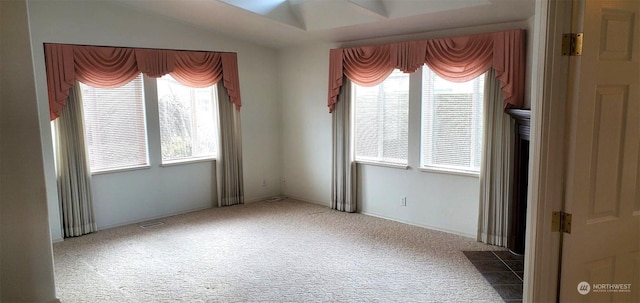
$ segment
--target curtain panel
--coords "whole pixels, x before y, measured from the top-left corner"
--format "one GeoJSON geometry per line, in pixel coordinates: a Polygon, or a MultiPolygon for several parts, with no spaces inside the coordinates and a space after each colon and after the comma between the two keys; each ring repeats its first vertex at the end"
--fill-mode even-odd
{"type": "Polygon", "coordinates": [[[357,212],[357,207],[356,184],[357,178],[357,174],[354,149],[351,139],[353,131],[352,122],[352,105],[349,101],[352,95],[350,81],[348,78],[343,80],[345,85],[341,89],[339,97],[341,100],[336,105],[335,111],[332,115],[332,163],[331,208],[345,212],[357,212]]]}
{"type": "Polygon", "coordinates": [[[380,45],[338,49],[330,49],[330,58],[328,100],[329,112],[333,112],[345,76],[357,84],[364,86],[373,86],[379,84],[396,68],[406,73],[414,72],[423,64],[427,64],[438,76],[453,82],[465,82],[475,78],[493,68],[497,79],[501,82],[500,86],[503,93],[504,108],[522,108],[524,104],[525,40],[525,30],[512,30],[500,32],[447,38],[405,42],[380,45]]]}
{"type": "Polygon", "coordinates": [[[244,204],[243,173],[242,140],[241,131],[241,121],[240,112],[234,109],[229,99],[227,89],[220,85],[217,86],[219,120],[218,118],[219,140],[216,164],[216,173],[218,204],[219,207],[240,204],[244,204]]]}
{"type": "Polygon", "coordinates": [[[45,59],[51,120],[57,118],[66,104],[66,100],[69,95],[69,90],[73,85],[75,80],[97,87],[108,88],[118,87],[127,83],[133,79],[140,73],[156,78],[169,73],[178,81],[185,85],[192,87],[204,87],[212,85],[222,80],[232,103],[234,103],[236,110],[240,109],[241,103],[237,62],[237,54],[232,53],[131,48],[86,46],[46,43],[45,48],[45,59]]]}
{"type": "Polygon", "coordinates": [[[483,132],[483,148],[480,178],[480,189],[478,227],[477,240],[484,243],[501,246],[506,246],[509,226],[509,215],[512,202],[513,169],[514,157],[514,133],[515,123],[500,105],[503,98],[499,81],[495,76],[495,71],[491,68],[486,76],[485,87],[483,120],[485,124],[483,132]]]}
{"type": "Polygon", "coordinates": [[[81,89],[76,81],[74,86],[70,90],[67,105],[62,111],[60,117],[54,122],[55,138],[57,183],[63,229],[65,237],[79,236],[93,232],[97,230],[93,209],[91,185],[91,177],[85,143],[84,125],[83,118],[81,89]]]}

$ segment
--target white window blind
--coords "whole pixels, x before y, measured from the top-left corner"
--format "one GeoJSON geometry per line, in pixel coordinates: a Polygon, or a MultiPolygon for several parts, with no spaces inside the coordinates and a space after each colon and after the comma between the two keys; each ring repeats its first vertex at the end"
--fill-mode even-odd
{"type": "Polygon", "coordinates": [[[456,171],[479,173],[482,147],[484,80],[484,74],[468,82],[462,83],[454,83],[443,79],[438,76],[425,65],[423,71],[422,118],[422,136],[421,167],[426,168],[432,168],[456,171]]]}
{"type": "Polygon", "coordinates": [[[216,105],[217,95],[216,85],[204,88],[193,88],[182,85],[169,75],[165,75],[157,80],[162,158],[163,163],[185,161],[203,158],[215,158],[218,143],[217,126],[217,109],[216,105]]]}
{"type": "Polygon", "coordinates": [[[365,87],[353,84],[352,96],[354,105],[355,135],[355,152],[356,160],[360,161],[408,165],[408,128],[409,88],[409,75],[396,70],[383,82],[375,87],[365,87]]]}
{"type": "Polygon", "coordinates": [[[91,172],[130,168],[148,165],[147,147],[142,74],[127,84],[117,88],[96,88],[81,83],[84,117],[91,172]]]}

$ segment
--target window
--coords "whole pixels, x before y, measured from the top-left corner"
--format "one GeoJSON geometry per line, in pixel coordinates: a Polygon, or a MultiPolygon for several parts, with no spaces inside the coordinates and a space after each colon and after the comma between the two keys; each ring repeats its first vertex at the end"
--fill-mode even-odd
{"type": "Polygon", "coordinates": [[[89,156],[90,168],[92,172],[147,166],[148,162],[142,75],[141,74],[136,78],[122,87],[114,88],[96,88],[81,83],[86,139],[89,156]]]}
{"type": "Polygon", "coordinates": [[[355,130],[355,151],[356,161],[408,165],[408,128],[409,88],[409,75],[396,70],[379,85],[371,87],[365,87],[353,84],[353,95],[355,130]]]}
{"type": "Polygon", "coordinates": [[[177,162],[206,158],[210,159],[215,157],[218,139],[217,132],[217,112],[216,103],[217,97],[215,85],[204,88],[193,88],[182,85],[169,75],[165,75],[157,80],[162,159],[162,163],[177,162]]]}
{"type": "Polygon", "coordinates": [[[484,79],[484,75],[465,83],[455,83],[444,80],[438,76],[425,65],[423,71],[422,118],[422,136],[421,167],[463,172],[479,173],[480,167],[482,146],[484,79]]]}

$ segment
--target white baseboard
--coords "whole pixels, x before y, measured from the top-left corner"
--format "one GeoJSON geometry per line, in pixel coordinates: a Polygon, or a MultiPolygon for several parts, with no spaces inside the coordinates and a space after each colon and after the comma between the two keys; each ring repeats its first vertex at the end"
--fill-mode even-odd
{"type": "MultiPolygon", "coordinates": [[[[458,231],[450,230],[418,223],[405,221],[392,218],[382,215],[360,211],[359,213],[365,215],[379,218],[397,222],[410,225],[443,232],[457,235],[462,236],[476,240],[476,235],[464,233],[458,231]]],[[[286,195],[288,198],[301,201],[320,205],[330,207],[330,202],[323,202],[311,200],[290,195],[286,195]]]]}
{"type": "Polygon", "coordinates": [[[360,213],[365,215],[384,219],[401,223],[414,226],[420,227],[432,230],[434,230],[457,235],[462,236],[476,240],[476,235],[473,235],[452,230],[445,229],[441,228],[418,223],[405,221],[376,214],[364,212],[360,212],[360,213]]]}
{"type": "MultiPolygon", "coordinates": [[[[164,218],[184,214],[199,211],[211,208],[216,208],[218,205],[213,205],[209,207],[203,207],[186,210],[152,217],[136,220],[127,221],[122,223],[114,224],[103,226],[98,227],[97,231],[109,229],[143,222],[161,219],[164,218]]],[[[260,198],[256,198],[245,201],[245,203],[252,203],[264,201],[275,196],[273,195],[260,198]]],[[[51,243],[56,243],[63,242],[65,238],[53,238],[51,243]]],[[[280,195],[275,195],[276,196],[280,195]]]]}
{"type": "Polygon", "coordinates": [[[316,204],[328,207],[330,207],[330,202],[323,202],[312,200],[307,199],[289,195],[285,194],[283,195],[291,199],[309,203],[316,204]]]}
{"type": "Polygon", "coordinates": [[[280,194],[276,194],[278,195],[272,195],[259,198],[250,199],[245,201],[244,203],[246,204],[253,203],[257,202],[266,201],[272,198],[277,197],[284,197],[284,195],[280,194]]]}
{"type": "Polygon", "coordinates": [[[171,213],[166,214],[142,219],[129,221],[121,223],[104,226],[98,227],[98,231],[107,229],[139,223],[149,221],[160,219],[173,216],[189,213],[203,210],[208,209],[215,207],[216,206],[210,206],[206,207],[202,207],[171,213]]]}
{"type": "MultiPolygon", "coordinates": [[[[404,221],[382,215],[360,211],[360,213],[364,215],[380,218],[405,224],[448,233],[466,237],[472,239],[476,239],[476,235],[469,234],[456,231],[413,222],[404,221]]],[[[130,221],[122,223],[99,227],[98,230],[103,230],[137,223],[154,220],[202,210],[211,208],[213,207],[202,207],[168,214],[139,220],[130,221]]],[[[284,194],[279,195],[273,195],[265,197],[251,199],[244,202],[248,204],[267,200],[274,197],[290,198],[291,199],[323,206],[330,207],[330,202],[323,202],[284,194]]],[[[57,239],[52,239],[52,243],[64,242],[64,238],[59,238],[57,239]]]]}

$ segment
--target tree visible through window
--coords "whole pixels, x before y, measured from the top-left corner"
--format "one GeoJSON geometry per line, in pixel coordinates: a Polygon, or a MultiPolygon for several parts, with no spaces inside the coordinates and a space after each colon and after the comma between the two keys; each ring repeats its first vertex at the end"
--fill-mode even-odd
{"type": "Polygon", "coordinates": [[[218,139],[217,134],[217,116],[216,103],[217,97],[215,85],[204,88],[193,88],[182,85],[169,75],[165,75],[157,80],[162,159],[163,163],[204,158],[215,158],[218,139]]]}

